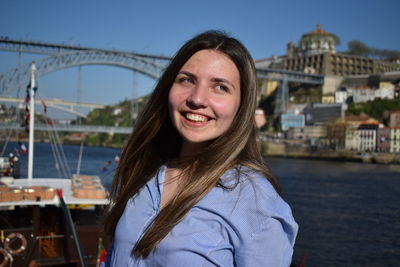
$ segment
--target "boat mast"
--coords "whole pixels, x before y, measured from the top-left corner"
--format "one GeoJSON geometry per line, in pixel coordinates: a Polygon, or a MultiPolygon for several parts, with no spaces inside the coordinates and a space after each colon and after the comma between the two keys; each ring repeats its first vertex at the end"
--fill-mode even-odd
{"type": "Polygon", "coordinates": [[[82,141],[80,148],[79,156],[78,160],[77,171],[76,177],[79,178],[80,172],[81,163],[82,157],[83,147],[83,143],[82,141]]]}
{"type": "Polygon", "coordinates": [[[34,141],[34,114],[35,100],[34,98],[35,92],[34,88],[36,87],[35,81],[36,71],[35,63],[33,62],[32,61],[31,68],[31,77],[29,93],[30,93],[30,107],[29,128],[29,134],[28,165],[28,179],[32,181],[33,175],[33,171],[34,141]]]}

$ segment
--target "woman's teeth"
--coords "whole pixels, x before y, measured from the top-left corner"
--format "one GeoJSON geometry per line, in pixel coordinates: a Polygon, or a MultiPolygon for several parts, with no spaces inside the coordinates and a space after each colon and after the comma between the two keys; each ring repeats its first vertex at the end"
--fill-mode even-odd
{"type": "Polygon", "coordinates": [[[209,119],[207,117],[202,115],[189,113],[186,113],[185,116],[187,119],[192,121],[199,122],[205,122],[209,119]]]}

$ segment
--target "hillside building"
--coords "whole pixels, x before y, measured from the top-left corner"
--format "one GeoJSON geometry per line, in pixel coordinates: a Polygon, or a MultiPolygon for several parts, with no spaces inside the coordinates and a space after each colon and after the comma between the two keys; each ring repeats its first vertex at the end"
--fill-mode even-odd
{"type": "MultiPolygon", "coordinates": [[[[320,74],[325,76],[324,84],[322,89],[323,95],[335,92],[340,86],[344,79],[344,77],[358,75],[374,75],[389,72],[400,72],[400,64],[393,62],[380,60],[359,56],[352,55],[341,53],[337,53],[336,47],[339,43],[339,39],[335,34],[327,32],[318,24],[316,29],[309,33],[303,34],[297,47],[292,41],[287,46],[287,52],[285,56],[275,56],[270,58],[259,60],[255,62],[257,68],[274,68],[313,74],[320,74]]],[[[265,94],[273,92],[273,85],[269,86],[264,84],[261,94],[265,94]]]]}
{"type": "Polygon", "coordinates": [[[377,124],[362,124],[357,128],[359,138],[358,151],[365,152],[374,152],[376,149],[377,134],[377,130],[380,126],[377,124]]]}
{"type": "Polygon", "coordinates": [[[301,139],[305,140],[306,139],[310,140],[315,143],[318,140],[322,140],[326,138],[327,134],[327,127],[324,125],[318,125],[314,126],[308,126],[293,128],[288,129],[286,132],[286,138],[291,139],[301,139]]]}
{"type": "Polygon", "coordinates": [[[294,110],[287,110],[289,111],[285,114],[282,114],[281,117],[281,122],[282,130],[285,131],[291,128],[300,128],[305,126],[305,118],[303,114],[300,114],[294,110]]]}
{"type": "MultiPolygon", "coordinates": [[[[361,124],[374,124],[379,125],[378,121],[367,116],[357,116],[351,115],[353,116],[347,116],[345,119],[346,126],[345,133],[345,139],[344,141],[346,150],[357,151],[359,150],[360,146],[360,133],[358,129],[361,124]]],[[[340,138],[341,135],[340,134],[338,138],[340,138]]],[[[343,141],[338,141],[341,142],[343,141]]]]}
{"type": "Polygon", "coordinates": [[[399,153],[400,153],[400,127],[393,127],[395,128],[391,128],[390,135],[390,152],[399,153]]]}
{"type": "Polygon", "coordinates": [[[400,111],[395,111],[390,114],[390,118],[389,127],[393,128],[398,127],[400,127],[400,111]]]}
{"type": "Polygon", "coordinates": [[[328,144],[329,142],[329,147],[336,150],[341,150],[345,149],[346,133],[347,125],[345,121],[343,120],[339,120],[332,124],[328,124],[327,134],[328,144]]]}
{"type": "Polygon", "coordinates": [[[387,61],[378,60],[364,57],[340,53],[336,53],[336,46],[339,42],[339,38],[335,34],[327,32],[318,24],[317,28],[313,31],[302,36],[299,42],[299,47],[296,47],[292,42],[287,45],[287,56],[282,62],[283,68],[287,70],[296,71],[301,71],[310,73],[321,74],[327,76],[345,76],[361,74],[377,74],[385,72],[400,71],[400,65],[387,61]]]}
{"type": "Polygon", "coordinates": [[[312,103],[305,107],[303,111],[305,117],[305,121],[306,125],[326,124],[327,123],[334,120],[344,118],[344,109],[342,104],[328,104],[316,103],[312,103]]]}
{"type": "Polygon", "coordinates": [[[386,127],[381,124],[380,124],[378,129],[377,131],[377,135],[376,148],[377,152],[390,152],[390,128],[388,127],[386,127]]]}

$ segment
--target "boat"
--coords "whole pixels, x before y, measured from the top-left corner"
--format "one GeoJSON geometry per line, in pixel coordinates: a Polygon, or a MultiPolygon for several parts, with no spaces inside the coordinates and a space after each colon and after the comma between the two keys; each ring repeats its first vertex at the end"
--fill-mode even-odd
{"type": "MultiPolygon", "coordinates": [[[[32,178],[33,169],[34,129],[34,104],[36,69],[32,62],[30,89],[30,113],[28,169],[28,174],[26,178],[18,178],[9,173],[2,173],[0,180],[0,267],[7,266],[97,266],[105,259],[105,252],[108,245],[106,238],[102,234],[102,213],[108,203],[107,192],[98,176],[80,174],[79,169],[73,177],[59,178],[32,178]]],[[[11,162],[4,160],[4,166],[11,162]]]]}

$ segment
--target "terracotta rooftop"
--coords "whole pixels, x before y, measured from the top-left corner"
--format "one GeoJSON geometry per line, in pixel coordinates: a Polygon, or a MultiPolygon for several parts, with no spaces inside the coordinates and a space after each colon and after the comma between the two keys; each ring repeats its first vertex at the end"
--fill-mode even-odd
{"type": "Polygon", "coordinates": [[[371,118],[366,115],[348,115],[350,116],[346,116],[345,120],[348,121],[365,121],[371,118]]]}
{"type": "Polygon", "coordinates": [[[310,33],[313,34],[326,34],[329,32],[327,32],[323,29],[322,28],[320,24],[317,24],[316,29],[310,33]]]}

